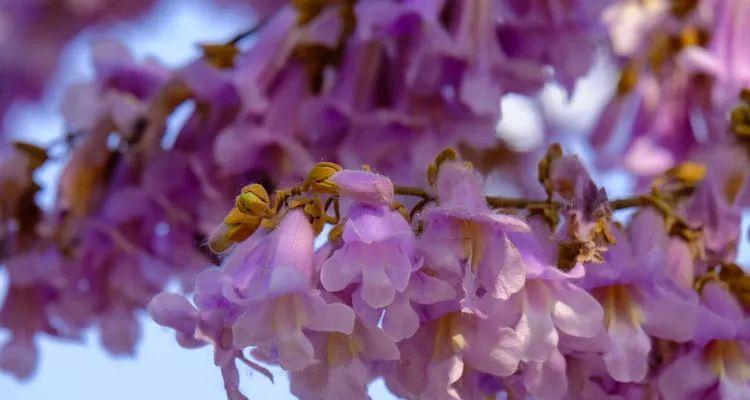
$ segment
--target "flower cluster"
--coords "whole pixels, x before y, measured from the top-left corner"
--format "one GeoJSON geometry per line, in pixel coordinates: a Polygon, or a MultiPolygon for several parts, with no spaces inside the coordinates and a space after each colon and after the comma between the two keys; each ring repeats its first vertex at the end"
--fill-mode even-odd
{"type": "MultiPolygon", "coordinates": [[[[750,162],[749,0],[567,0],[299,0],[290,2],[252,1],[261,23],[226,43],[202,44],[203,56],[179,68],[167,68],[154,59],[136,60],[122,44],[103,39],[92,46],[94,81],[69,86],[61,109],[69,132],[50,149],[0,138],[0,265],[7,273],[9,288],[0,308],[0,326],[11,334],[0,346],[0,369],[23,379],[33,374],[37,361],[36,337],[43,334],[78,341],[86,329],[98,328],[103,346],[113,354],[133,354],[139,338],[138,313],[147,308],[157,323],[173,328],[182,347],[213,345],[229,399],[240,400],[238,362],[270,377],[263,364],[279,365],[290,374],[293,394],[304,399],[365,399],[368,382],[381,377],[394,394],[409,399],[535,398],[544,399],[657,398],[750,398],[750,278],[737,262],[750,162]],[[619,82],[589,136],[594,166],[604,169],[625,167],[637,178],[638,196],[610,200],[579,159],[552,142],[576,140],[556,130],[539,105],[547,147],[520,153],[496,133],[503,98],[509,94],[533,99],[543,88],[556,84],[571,94],[598,57],[608,57],[620,69],[619,82]],[[53,207],[43,210],[34,200],[40,189],[34,178],[48,159],[65,159],[53,207]],[[629,218],[619,218],[618,209],[637,209],[629,218]],[[175,280],[181,293],[162,293],[175,280]]],[[[0,115],[14,98],[38,93],[64,40],[93,22],[137,14],[152,3],[147,0],[108,7],[112,1],[62,2],[15,2],[0,9],[0,82],[0,115]],[[49,20],[65,21],[52,35],[49,20]]]]}
{"type": "Polygon", "coordinates": [[[507,208],[500,197],[484,197],[482,177],[453,151],[445,151],[428,167],[429,190],[393,185],[388,178],[368,170],[345,170],[333,163],[317,163],[303,183],[270,196],[259,184],[246,187],[208,245],[227,254],[221,266],[200,273],[192,303],[178,294],[162,293],[150,301],[149,310],[156,322],[175,329],[179,343],[186,348],[212,343],[230,399],[241,399],[236,359],[268,374],[250,358],[280,366],[290,373],[292,393],[303,399],[365,398],[368,382],[380,376],[394,394],[407,399],[492,399],[499,394],[542,399],[660,396],[671,399],[690,399],[717,393],[724,398],[742,398],[750,394],[750,360],[747,276],[738,266],[698,253],[710,243],[730,245],[731,235],[709,238],[708,219],[684,216],[699,197],[680,198],[686,188],[699,194],[705,186],[693,187],[704,171],[696,165],[684,165],[655,186],[649,200],[626,225],[612,221],[612,209],[625,201],[609,201],[604,191],[596,187],[576,156],[561,155],[554,147],[540,165],[542,182],[549,188],[549,200],[539,202],[544,207],[507,208]],[[410,209],[394,198],[394,193],[422,196],[425,200],[410,209]]]}
{"type": "MultiPolygon", "coordinates": [[[[152,59],[137,61],[123,45],[107,39],[93,44],[92,53],[95,81],[69,86],[61,108],[69,133],[52,149],[35,149],[26,169],[29,145],[0,142],[3,158],[0,175],[12,196],[2,196],[0,259],[9,271],[10,288],[3,305],[3,314],[33,314],[38,323],[22,329],[10,322],[1,324],[32,347],[37,333],[76,340],[88,326],[101,328],[104,346],[115,353],[133,353],[139,330],[134,314],[176,277],[186,290],[193,286],[196,273],[216,260],[201,246],[222,218],[224,204],[248,179],[274,187],[288,185],[302,178],[314,159],[329,159],[348,166],[367,164],[405,182],[424,182],[419,170],[441,147],[469,143],[481,147],[496,146],[495,128],[503,92],[532,93],[554,78],[569,85],[591,64],[597,10],[587,2],[573,2],[549,15],[545,2],[531,7],[490,2],[306,1],[255,5],[266,12],[254,45],[245,51],[237,41],[203,45],[204,56],[183,67],[170,70],[152,59]],[[38,187],[32,178],[40,160],[58,156],[62,149],[66,159],[53,209],[43,213],[33,202],[38,187]],[[569,63],[551,50],[565,42],[581,53],[580,63],[569,63]],[[179,107],[191,109],[186,122],[175,129],[167,123],[179,107]],[[502,43],[494,32],[506,31],[509,43],[502,43]],[[27,306],[26,293],[33,293],[35,307],[27,306]],[[41,263],[37,255],[46,254],[50,260],[41,263]],[[20,277],[31,272],[34,281],[20,277]]],[[[48,20],[69,12],[67,3],[56,8],[44,5],[8,7],[9,15],[29,15],[12,21],[44,34],[48,20]]],[[[98,19],[118,15],[118,8],[105,12],[105,1],[91,2],[91,18],[63,18],[72,29],[54,32],[56,50],[63,39],[98,19]]],[[[30,35],[24,38],[37,44],[32,53],[15,49],[27,42],[9,39],[1,51],[31,57],[39,51],[53,57],[56,51],[43,51],[42,40],[30,35]]],[[[26,85],[27,79],[15,79],[12,72],[31,64],[48,71],[51,63],[27,62],[18,57],[4,57],[4,61],[21,63],[7,73],[0,71],[3,81],[26,85]]],[[[124,16],[144,9],[148,2],[123,6],[124,16]]],[[[35,350],[27,350],[26,364],[33,367],[35,350]]],[[[8,365],[17,375],[28,376],[33,368],[20,372],[8,365]]],[[[23,94],[24,90],[10,88],[8,93],[23,94]]],[[[32,87],[42,87],[34,77],[32,87]]]]}
{"type": "Polygon", "coordinates": [[[601,114],[592,134],[592,143],[603,152],[607,152],[607,146],[617,140],[618,132],[627,131],[627,152],[609,146],[608,163],[621,162],[638,175],[651,177],[676,163],[689,159],[701,147],[726,140],[726,113],[733,103],[739,91],[750,86],[750,56],[742,38],[750,36],[750,28],[743,21],[750,17],[750,5],[740,0],[675,1],[661,0],[650,2],[623,0],[612,5],[602,14],[609,27],[614,52],[621,66],[620,77],[614,94],[601,114]]]}
{"type": "Polygon", "coordinates": [[[138,15],[153,4],[154,0],[138,0],[126,2],[99,0],[80,2],[58,1],[42,2],[19,0],[6,0],[0,7],[0,78],[4,83],[0,91],[0,127],[8,108],[17,100],[36,100],[43,94],[45,85],[57,67],[59,56],[68,41],[87,27],[99,24],[112,23],[138,15]]]}

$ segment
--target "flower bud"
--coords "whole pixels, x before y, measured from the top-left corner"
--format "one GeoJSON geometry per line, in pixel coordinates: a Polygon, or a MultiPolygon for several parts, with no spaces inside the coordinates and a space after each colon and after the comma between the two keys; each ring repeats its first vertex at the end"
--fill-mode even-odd
{"type": "Polygon", "coordinates": [[[215,253],[221,253],[225,251],[234,243],[240,242],[246,239],[254,233],[261,224],[262,218],[257,216],[242,213],[237,208],[233,208],[225,218],[223,222],[210,236],[208,241],[208,245],[211,251],[215,253]]]}
{"type": "Polygon", "coordinates": [[[355,201],[365,204],[377,206],[387,205],[393,202],[394,198],[394,188],[392,182],[386,177],[372,172],[351,170],[343,170],[331,176],[331,179],[338,187],[340,195],[348,197],[355,201]]]}
{"type": "Polygon", "coordinates": [[[220,69],[230,68],[234,66],[234,62],[239,50],[234,44],[200,44],[204,57],[204,59],[214,66],[220,69]]]}
{"type": "Polygon", "coordinates": [[[260,184],[252,184],[243,188],[240,195],[236,199],[235,206],[240,212],[251,215],[260,217],[264,216],[270,205],[270,200],[267,192],[260,184]]]}
{"type": "Polygon", "coordinates": [[[225,218],[224,223],[228,225],[227,235],[232,241],[237,242],[244,240],[257,230],[260,225],[262,219],[261,217],[245,214],[234,207],[225,218]]]}
{"type": "Polygon", "coordinates": [[[311,169],[305,181],[305,186],[312,188],[314,191],[322,193],[335,194],[337,193],[337,185],[330,179],[333,175],[342,170],[340,165],[330,162],[319,162],[311,169]]]}
{"type": "Polygon", "coordinates": [[[227,232],[229,227],[226,223],[222,223],[212,232],[208,239],[208,246],[210,250],[214,253],[219,254],[225,252],[234,242],[228,238],[227,232]]]}
{"type": "Polygon", "coordinates": [[[459,158],[456,150],[452,148],[446,148],[437,155],[435,160],[428,166],[427,173],[427,179],[430,184],[434,185],[437,180],[437,175],[438,175],[440,166],[443,162],[456,160],[459,158]]]}
{"type": "Polygon", "coordinates": [[[693,185],[703,180],[706,174],[706,167],[701,164],[693,162],[684,162],[670,169],[667,173],[671,176],[685,183],[693,185]]]}

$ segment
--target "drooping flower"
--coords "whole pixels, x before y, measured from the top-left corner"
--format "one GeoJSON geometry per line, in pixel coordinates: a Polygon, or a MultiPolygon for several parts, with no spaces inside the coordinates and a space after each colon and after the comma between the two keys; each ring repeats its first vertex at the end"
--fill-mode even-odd
{"type": "Polygon", "coordinates": [[[690,290],[679,286],[666,274],[667,250],[655,246],[661,241],[650,241],[644,232],[660,232],[663,228],[663,219],[654,210],[643,210],[636,216],[627,233],[614,229],[616,244],[606,253],[604,264],[587,266],[583,286],[600,301],[604,309],[605,341],[603,351],[604,360],[610,375],[619,382],[642,382],[648,371],[648,357],[652,349],[651,336],[683,343],[691,339],[699,319],[696,294],[690,290]]]}
{"type": "Polygon", "coordinates": [[[334,252],[321,268],[321,282],[326,290],[334,292],[342,290],[351,283],[362,283],[357,293],[368,305],[374,308],[385,307],[392,303],[397,293],[401,293],[406,290],[412,270],[418,267],[413,255],[415,238],[411,228],[402,215],[386,206],[375,207],[357,203],[348,212],[349,219],[344,227],[342,247],[334,252]]]}
{"type": "Polygon", "coordinates": [[[409,398],[427,398],[460,400],[457,387],[463,374],[475,370],[499,377],[508,377],[516,371],[522,351],[520,339],[511,328],[500,326],[467,313],[451,312],[433,320],[422,326],[414,336],[400,343],[401,361],[387,370],[384,376],[387,386],[398,396],[409,398]]]}
{"type": "Polygon", "coordinates": [[[723,399],[740,399],[750,397],[750,349],[747,344],[750,336],[746,317],[739,304],[720,283],[710,282],[703,287],[701,295],[701,323],[695,333],[694,346],[688,348],[661,372],[657,382],[660,393],[665,397],[676,400],[716,396],[723,399]]]}
{"type": "Polygon", "coordinates": [[[379,363],[399,360],[399,351],[394,342],[381,330],[375,326],[357,322],[350,335],[339,333],[323,333],[315,335],[311,338],[319,362],[308,367],[301,371],[292,373],[290,385],[292,393],[304,400],[331,399],[335,398],[358,399],[368,399],[366,387],[375,372],[375,366],[379,363]]]}
{"type": "Polygon", "coordinates": [[[290,210],[274,231],[242,243],[242,248],[232,253],[225,268],[227,279],[222,290],[228,299],[242,306],[242,313],[233,324],[234,347],[240,349],[250,346],[257,346],[267,357],[276,358],[283,368],[292,371],[300,370],[314,362],[313,346],[302,330],[351,333],[354,318],[351,310],[344,304],[326,302],[319,292],[312,290],[313,235],[312,228],[301,210],[290,210]]]}
{"type": "Polygon", "coordinates": [[[394,190],[392,182],[386,177],[372,172],[351,170],[342,170],[330,178],[337,186],[340,195],[360,203],[372,206],[382,206],[389,205],[393,202],[394,196],[394,190]]]}
{"type": "Polygon", "coordinates": [[[506,299],[521,289],[525,280],[525,268],[519,257],[518,251],[508,236],[509,232],[528,231],[528,225],[522,220],[513,216],[496,213],[489,208],[482,194],[481,180],[471,166],[457,161],[446,161],[440,165],[436,183],[439,205],[427,209],[421,214],[425,227],[420,239],[420,247],[425,249],[425,260],[432,267],[443,271],[463,283],[463,287],[469,298],[476,296],[479,289],[498,299],[506,299]]]}

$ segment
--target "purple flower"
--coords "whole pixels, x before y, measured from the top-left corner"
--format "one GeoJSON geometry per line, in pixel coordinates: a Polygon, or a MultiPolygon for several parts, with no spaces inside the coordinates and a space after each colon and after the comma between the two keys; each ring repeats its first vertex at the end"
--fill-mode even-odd
{"type": "Polygon", "coordinates": [[[317,334],[311,336],[319,362],[308,367],[301,371],[292,373],[290,385],[292,393],[302,399],[326,399],[330,398],[363,399],[370,399],[366,394],[366,387],[371,378],[373,367],[377,363],[399,360],[399,351],[394,342],[381,330],[375,326],[360,323],[356,323],[350,335],[338,333],[317,334]]]}
{"type": "Polygon", "coordinates": [[[372,206],[384,206],[392,203],[394,196],[394,190],[392,182],[386,177],[372,172],[351,170],[343,170],[331,176],[331,180],[337,185],[339,194],[360,203],[372,206]]]}
{"type": "Polygon", "coordinates": [[[574,338],[594,338],[601,332],[603,311],[596,299],[571,281],[584,275],[583,267],[579,265],[567,274],[556,268],[556,248],[552,233],[542,219],[536,218],[530,221],[532,233],[514,233],[510,235],[520,251],[528,272],[524,287],[504,302],[486,296],[478,302],[477,307],[489,326],[511,327],[519,337],[519,360],[524,362],[522,372],[524,388],[537,399],[559,399],[567,392],[566,361],[558,346],[561,339],[574,338]]]}
{"type": "Polygon", "coordinates": [[[0,350],[0,369],[9,373],[22,380],[30,378],[35,370],[38,360],[38,355],[37,348],[32,337],[22,336],[15,336],[5,343],[0,350]]]}
{"type": "Polygon", "coordinates": [[[645,210],[636,216],[628,236],[618,229],[614,229],[617,244],[606,253],[604,264],[587,266],[584,287],[591,291],[604,307],[606,338],[603,357],[610,375],[616,380],[622,382],[640,382],[645,378],[648,367],[648,356],[652,348],[650,336],[681,342],[690,340],[698,322],[697,296],[692,291],[680,287],[666,275],[663,267],[667,260],[665,249],[656,247],[654,243],[641,236],[643,232],[663,230],[663,220],[652,210],[645,210]]]}
{"type": "Polygon", "coordinates": [[[506,233],[529,231],[528,224],[516,217],[495,213],[488,206],[483,196],[480,177],[468,165],[455,161],[447,161],[440,166],[436,187],[438,193],[439,205],[425,210],[421,216],[425,224],[424,232],[420,238],[420,248],[424,252],[426,263],[432,267],[441,270],[462,282],[469,298],[474,297],[480,288],[491,296],[500,299],[505,299],[522,288],[525,280],[525,268],[516,248],[506,233]]]}
{"type": "Polygon", "coordinates": [[[750,333],[747,317],[731,294],[718,283],[708,283],[702,290],[701,324],[695,334],[694,346],[688,349],[662,371],[657,381],[659,390],[664,397],[677,400],[704,397],[715,397],[725,399],[742,399],[750,396],[750,348],[748,344],[750,333]]]}
{"type": "Polygon", "coordinates": [[[314,361],[312,345],[302,329],[350,334],[354,318],[351,310],[343,304],[326,302],[317,291],[312,291],[313,235],[312,228],[301,210],[297,209],[289,212],[271,233],[260,232],[247,241],[243,242],[227,261],[223,286],[223,292],[227,299],[241,306],[242,313],[232,325],[235,348],[240,349],[250,346],[258,346],[269,358],[276,354],[281,365],[288,370],[301,370],[314,361]]]}
{"type": "Polygon", "coordinates": [[[368,305],[374,308],[385,307],[392,303],[397,293],[401,293],[406,290],[412,270],[420,266],[415,262],[413,252],[415,239],[411,228],[402,215],[386,206],[375,207],[357,203],[349,211],[349,219],[344,227],[343,246],[334,252],[321,268],[321,282],[326,290],[334,292],[342,290],[352,283],[359,283],[358,294],[368,305]]]}
{"type": "Polygon", "coordinates": [[[702,230],[705,250],[710,260],[718,262],[731,262],[736,258],[737,246],[740,240],[741,226],[742,219],[740,205],[746,202],[748,174],[747,169],[750,164],[746,155],[741,149],[725,145],[715,147],[709,154],[705,155],[707,170],[706,176],[684,209],[684,213],[687,221],[691,226],[702,230]]]}
{"type": "Polygon", "coordinates": [[[300,371],[315,362],[313,346],[305,331],[336,332],[347,335],[351,334],[354,322],[354,315],[350,308],[342,303],[327,303],[319,292],[311,291],[297,294],[290,294],[267,300],[264,302],[247,306],[233,325],[234,347],[240,349],[250,346],[257,346],[262,354],[272,360],[277,359],[280,365],[287,371],[300,371]]]}
{"type": "Polygon", "coordinates": [[[452,285],[431,274],[435,273],[424,268],[413,272],[409,280],[409,284],[403,293],[397,293],[392,303],[381,310],[373,308],[357,297],[353,297],[353,306],[359,317],[371,324],[377,324],[382,319],[382,329],[396,341],[400,341],[414,335],[427,317],[423,306],[455,300],[457,295],[452,285]]]}
{"type": "Polygon", "coordinates": [[[682,60],[689,68],[714,76],[717,82],[713,90],[713,102],[721,108],[731,105],[735,100],[736,93],[750,85],[750,52],[744,44],[742,38],[750,36],[750,29],[743,21],[750,17],[750,6],[745,1],[737,0],[713,0],[705,2],[715,9],[714,27],[708,47],[691,46],[682,53],[682,60]]]}
{"type": "Polygon", "coordinates": [[[251,303],[281,296],[287,294],[303,292],[311,288],[313,268],[313,229],[300,209],[290,211],[273,231],[262,231],[257,233],[248,240],[241,243],[235,251],[231,253],[225,264],[225,274],[232,279],[225,286],[225,295],[238,303],[251,303]]]}
{"type": "Polygon", "coordinates": [[[409,398],[461,399],[454,385],[462,378],[465,371],[474,369],[494,375],[504,377],[511,375],[516,371],[521,354],[520,340],[512,329],[485,322],[470,314],[454,312],[442,316],[422,326],[415,335],[399,344],[402,362],[387,370],[384,377],[389,388],[398,396],[409,398]]]}

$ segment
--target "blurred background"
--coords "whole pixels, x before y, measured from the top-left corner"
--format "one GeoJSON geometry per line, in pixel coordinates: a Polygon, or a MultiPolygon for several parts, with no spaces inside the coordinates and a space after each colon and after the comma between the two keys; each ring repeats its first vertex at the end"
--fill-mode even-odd
{"type": "MultiPolygon", "coordinates": [[[[96,333],[88,333],[82,343],[63,342],[45,335],[39,335],[40,356],[38,372],[27,382],[21,383],[9,376],[0,374],[0,400],[147,399],[223,399],[225,395],[219,370],[213,366],[211,347],[188,351],[180,348],[174,340],[172,331],[158,326],[145,315],[141,315],[143,329],[135,357],[113,358],[101,348],[96,333]]],[[[59,103],[66,86],[91,79],[93,75],[89,50],[92,42],[106,38],[113,38],[125,44],[137,59],[153,57],[166,66],[180,66],[200,54],[196,42],[223,42],[252,26],[255,20],[250,9],[239,2],[227,2],[217,6],[216,0],[162,0],[146,13],[133,20],[104,27],[95,27],[78,34],[66,47],[51,84],[40,102],[15,102],[2,129],[13,137],[41,145],[52,142],[66,131],[59,109],[59,103]]],[[[593,123],[598,111],[615,86],[616,72],[609,66],[600,62],[589,76],[580,82],[571,97],[558,87],[549,86],[536,100],[510,94],[503,99],[503,121],[498,126],[498,134],[519,149],[531,149],[540,144],[544,127],[539,113],[540,107],[548,117],[559,122],[572,132],[585,132],[593,123]]],[[[242,391],[252,399],[290,399],[287,379],[279,368],[271,368],[276,378],[275,384],[241,366],[242,391]]],[[[44,206],[52,205],[55,184],[63,160],[50,163],[40,170],[37,179],[44,187],[39,200],[44,206]]],[[[632,184],[625,174],[615,171],[598,177],[612,198],[622,196],[631,192],[632,184]]],[[[370,395],[376,399],[392,399],[379,379],[370,387],[370,395]]],[[[591,152],[572,135],[567,147],[585,157],[591,152]]],[[[0,267],[0,300],[7,290],[7,277],[0,267]]],[[[740,261],[750,262],[750,250],[745,244],[740,251],[740,261]]],[[[169,122],[175,131],[183,121],[179,112],[169,122]]],[[[749,213],[743,219],[743,232],[747,232],[749,213]]],[[[1,342],[8,333],[0,331],[1,342]]]]}

